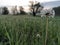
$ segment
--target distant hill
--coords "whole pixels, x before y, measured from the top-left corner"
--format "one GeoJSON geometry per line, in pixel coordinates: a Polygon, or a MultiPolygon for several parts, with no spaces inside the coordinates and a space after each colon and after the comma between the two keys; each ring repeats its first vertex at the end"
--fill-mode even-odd
{"type": "Polygon", "coordinates": [[[51,1],[53,2],[48,2],[42,3],[43,6],[48,8],[51,7],[56,7],[60,6],[60,1],[51,1]]]}

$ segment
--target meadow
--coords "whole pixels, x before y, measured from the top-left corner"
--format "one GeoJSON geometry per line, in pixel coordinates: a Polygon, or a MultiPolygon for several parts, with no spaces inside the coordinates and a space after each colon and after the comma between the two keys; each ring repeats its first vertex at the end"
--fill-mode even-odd
{"type": "MultiPolygon", "coordinates": [[[[0,45],[45,45],[45,41],[46,29],[46,18],[42,17],[44,18],[42,18],[38,16],[37,16],[33,17],[35,16],[25,15],[20,15],[16,16],[10,15],[0,15],[0,45]]],[[[58,16],[54,17],[56,18],[49,18],[48,21],[48,26],[47,39],[47,45],[60,45],[60,17],[58,16]]]]}

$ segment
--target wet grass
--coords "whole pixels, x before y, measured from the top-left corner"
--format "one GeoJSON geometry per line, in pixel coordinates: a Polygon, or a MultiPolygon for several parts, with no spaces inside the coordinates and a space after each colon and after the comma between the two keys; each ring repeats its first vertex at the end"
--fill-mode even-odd
{"type": "MultiPolygon", "coordinates": [[[[0,45],[44,45],[45,38],[46,30],[46,18],[42,18],[37,16],[34,17],[34,16],[25,15],[21,16],[23,15],[14,16],[10,15],[12,16],[8,15],[1,15],[0,18],[0,45]]],[[[56,16],[58,17],[53,18],[49,18],[48,21],[48,30],[47,41],[47,45],[60,45],[60,17],[56,16]]]]}

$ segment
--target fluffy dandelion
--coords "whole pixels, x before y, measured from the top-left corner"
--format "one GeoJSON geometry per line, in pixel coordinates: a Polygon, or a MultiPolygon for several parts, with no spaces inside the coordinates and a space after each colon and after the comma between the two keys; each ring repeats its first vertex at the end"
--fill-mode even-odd
{"type": "Polygon", "coordinates": [[[45,9],[41,10],[41,11],[40,15],[41,13],[41,17],[46,17],[47,14],[49,18],[54,18],[55,16],[55,11],[52,9],[45,9]]]}
{"type": "Polygon", "coordinates": [[[36,37],[41,37],[40,34],[37,34],[36,37]]]}

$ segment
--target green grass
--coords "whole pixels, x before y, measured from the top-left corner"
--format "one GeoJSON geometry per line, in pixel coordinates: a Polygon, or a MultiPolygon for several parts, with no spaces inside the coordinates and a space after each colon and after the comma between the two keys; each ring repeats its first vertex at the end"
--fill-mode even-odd
{"type": "MultiPolygon", "coordinates": [[[[4,15],[1,15],[0,18],[0,45],[44,45],[45,37],[46,32],[45,34],[46,30],[46,18],[42,18],[37,16],[33,17],[34,16],[25,15],[21,16],[23,15],[18,16],[20,15],[16,16],[4,15]]],[[[48,32],[47,41],[47,45],[60,45],[60,17],[56,16],[58,17],[52,18],[54,19],[50,18],[49,17],[48,26],[48,32]]]]}

